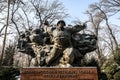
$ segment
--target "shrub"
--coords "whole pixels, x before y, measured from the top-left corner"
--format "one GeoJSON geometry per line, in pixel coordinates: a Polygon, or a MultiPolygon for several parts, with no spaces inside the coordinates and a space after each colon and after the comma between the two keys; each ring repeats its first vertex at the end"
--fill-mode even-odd
{"type": "Polygon", "coordinates": [[[115,73],[114,78],[114,80],[120,80],[120,69],[119,71],[115,73]]]}
{"type": "Polygon", "coordinates": [[[120,65],[120,48],[116,48],[116,49],[113,53],[115,62],[120,65]]]}
{"type": "Polygon", "coordinates": [[[16,80],[16,78],[15,77],[19,75],[20,75],[20,73],[19,69],[11,67],[0,67],[0,80],[16,80]]]}

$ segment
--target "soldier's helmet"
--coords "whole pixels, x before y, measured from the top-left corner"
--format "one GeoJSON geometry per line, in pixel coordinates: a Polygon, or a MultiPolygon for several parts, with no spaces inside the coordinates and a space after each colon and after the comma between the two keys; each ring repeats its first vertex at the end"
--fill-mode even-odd
{"type": "Polygon", "coordinates": [[[60,20],[57,22],[57,26],[61,25],[62,27],[65,26],[66,26],[66,24],[64,20],[60,20]]]}

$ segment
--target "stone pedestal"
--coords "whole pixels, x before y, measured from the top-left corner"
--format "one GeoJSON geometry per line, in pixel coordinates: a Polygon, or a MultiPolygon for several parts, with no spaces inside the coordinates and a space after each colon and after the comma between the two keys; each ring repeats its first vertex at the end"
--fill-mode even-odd
{"type": "Polygon", "coordinates": [[[22,68],[21,71],[21,80],[98,80],[97,68],[95,67],[74,67],[72,68],[22,68]]]}

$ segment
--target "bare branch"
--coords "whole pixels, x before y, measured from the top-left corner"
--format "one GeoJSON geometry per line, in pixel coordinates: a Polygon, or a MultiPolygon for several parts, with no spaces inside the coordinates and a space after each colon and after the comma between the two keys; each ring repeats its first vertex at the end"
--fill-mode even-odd
{"type": "Polygon", "coordinates": [[[1,29],[0,31],[0,35],[1,33],[6,26],[5,24],[1,29]]]}
{"type": "Polygon", "coordinates": [[[12,12],[11,16],[12,14],[11,20],[15,26],[18,33],[20,36],[20,33],[17,25],[15,21],[14,20],[14,15],[17,10],[18,10],[19,6],[18,4],[16,8],[14,11],[15,6],[14,8],[15,4],[16,3],[13,3],[12,12]]]}

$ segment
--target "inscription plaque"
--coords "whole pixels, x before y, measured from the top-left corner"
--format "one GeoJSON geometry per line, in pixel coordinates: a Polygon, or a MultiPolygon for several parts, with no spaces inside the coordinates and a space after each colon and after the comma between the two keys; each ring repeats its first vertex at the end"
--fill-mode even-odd
{"type": "Polygon", "coordinates": [[[22,68],[21,71],[21,80],[98,80],[97,68],[93,67],[81,67],[77,68],[75,67],[73,68],[22,68]]]}

